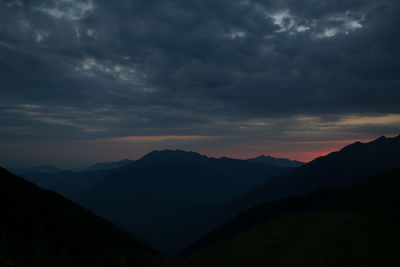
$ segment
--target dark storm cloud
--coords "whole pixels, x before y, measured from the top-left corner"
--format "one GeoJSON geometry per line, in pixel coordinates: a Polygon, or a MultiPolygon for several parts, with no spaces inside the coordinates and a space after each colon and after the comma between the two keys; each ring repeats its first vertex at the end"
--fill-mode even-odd
{"type": "MultiPolygon", "coordinates": [[[[328,120],[334,115],[336,122],[346,116],[362,115],[381,116],[400,113],[400,78],[399,74],[400,66],[400,3],[396,0],[370,1],[327,0],[239,1],[216,0],[192,1],[183,0],[165,1],[52,0],[10,1],[0,0],[0,103],[1,137],[9,139],[41,139],[108,138],[117,136],[178,134],[259,136],[266,134],[279,136],[288,131],[310,130],[320,132],[332,129],[304,123],[302,116],[317,116],[319,121],[328,120]]],[[[352,130],[363,129],[376,133],[375,126],[353,125],[352,130]]],[[[397,124],[390,123],[392,130],[397,124]]]]}

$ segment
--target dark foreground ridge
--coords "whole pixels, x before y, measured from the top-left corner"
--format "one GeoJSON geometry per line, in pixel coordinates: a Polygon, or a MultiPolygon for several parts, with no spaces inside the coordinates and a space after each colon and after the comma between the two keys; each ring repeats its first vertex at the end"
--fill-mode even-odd
{"type": "Polygon", "coordinates": [[[35,185],[0,168],[0,208],[1,212],[0,229],[0,266],[143,266],[150,266],[158,256],[148,246],[137,241],[127,234],[118,229],[109,223],[69,200],[51,191],[41,189],[35,185]]]}
{"type": "Polygon", "coordinates": [[[351,186],[339,188],[319,190],[309,195],[290,198],[257,206],[243,213],[205,237],[187,251],[186,257],[171,263],[181,266],[400,266],[398,241],[400,237],[400,195],[397,190],[400,186],[400,169],[396,169],[384,174],[351,186]]]}
{"type": "Polygon", "coordinates": [[[400,195],[398,190],[400,187],[400,169],[394,169],[382,175],[346,187],[342,187],[318,190],[306,196],[298,196],[289,198],[274,202],[267,202],[253,207],[246,211],[241,213],[233,219],[207,235],[191,247],[187,252],[211,245],[220,240],[225,240],[241,232],[246,231],[257,225],[286,214],[312,212],[319,211],[342,212],[366,212],[370,211],[383,212],[400,212],[400,195]]]}

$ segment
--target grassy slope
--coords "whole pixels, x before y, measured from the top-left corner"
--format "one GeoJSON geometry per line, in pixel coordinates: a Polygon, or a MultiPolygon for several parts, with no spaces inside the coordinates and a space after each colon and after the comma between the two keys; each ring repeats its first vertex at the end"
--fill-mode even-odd
{"type": "Polygon", "coordinates": [[[399,243],[400,237],[400,219],[397,214],[373,212],[354,213],[316,212],[301,214],[289,214],[259,225],[248,231],[240,233],[229,239],[218,243],[207,249],[203,249],[184,259],[171,261],[166,266],[289,266],[302,266],[306,267],[319,266],[329,267],[344,266],[400,266],[400,247],[399,243]]]}
{"type": "Polygon", "coordinates": [[[400,180],[400,169],[395,169],[384,174],[348,187],[320,190],[306,196],[290,198],[257,206],[241,214],[234,219],[208,235],[190,250],[191,254],[187,257],[170,263],[179,266],[329,266],[400,266],[400,246],[398,242],[400,238],[400,196],[399,192],[400,180]]]}

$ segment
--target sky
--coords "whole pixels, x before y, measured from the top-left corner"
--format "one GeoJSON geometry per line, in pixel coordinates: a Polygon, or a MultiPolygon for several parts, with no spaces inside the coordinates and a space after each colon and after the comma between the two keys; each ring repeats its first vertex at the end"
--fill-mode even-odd
{"type": "Polygon", "coordinates": [[[49,163],[59,166],[77,166],[99,161],[111,161],[125,158],[136,159],[155,149],[179,149],[196,151],[210,156],[251,157],[262,154],[307,161],[330,152],[355,141],[368,141],[383,135],[399,135],[400,129],[400,1],[396,0],[177,0],[166,1],[146,0],[0,0],[0,165],[31,165],[49,163]]]}

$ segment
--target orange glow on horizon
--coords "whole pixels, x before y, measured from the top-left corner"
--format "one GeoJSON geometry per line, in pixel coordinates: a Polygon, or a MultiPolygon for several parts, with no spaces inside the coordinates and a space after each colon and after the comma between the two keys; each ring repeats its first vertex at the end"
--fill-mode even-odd
{"type": "Polygon", "coordinates": [[[282,158],[299,161],[306,163],[310,162],[315,159],[319,157],[325,156],[333,152],[340,150],[341,149],[332,149],[334,150],[316,151],[301,152],[285,153],[273,153],[257,154],[247,153],[227,154],[223,154],[205,153],[206,156],[219,158],[220,157],[227,157],[237,159],[241,159],[245,160],[251,158],[257,157],[263,155],[267,156],[268,155],[275,158],[282,158]]]}
{"type": "Polygon", "coordinates": [[[252,158],[263,155],[267,156],[268,155],[277,158],[284,158],[292,160],[295,160],[307,163],[319,157],[325,156],[333,152],[339,151],[344,147],[348,145],[352,144],[358,141],[363,142],[368,142],[372,140],[366,139],[355,139],[353,140],[346,140],[324,141],[302,141],[284,142],[276,145],[278,147],[267,147],[261,151],[259,147],[256,152],[255,150],[250,148],[243,148],[244,152],[237,151],[229,153],[203,153],[206,155],[213,157],[223,157],[223,156],[240,159],[247,159],[252,158]],[[279,150],[280,145],[283,145],[285,148],[283,152],[279,150]]]}

